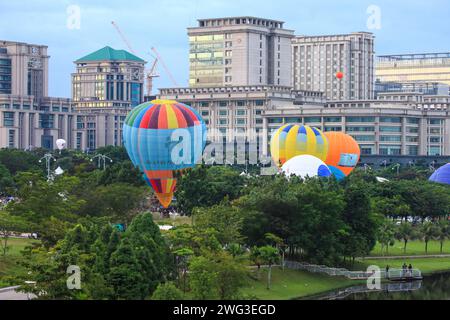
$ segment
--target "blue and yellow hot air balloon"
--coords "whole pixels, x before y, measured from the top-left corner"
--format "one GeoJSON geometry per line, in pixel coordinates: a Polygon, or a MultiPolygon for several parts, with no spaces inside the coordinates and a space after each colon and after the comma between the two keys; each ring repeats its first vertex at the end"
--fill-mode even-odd
{"type": "Polygon", "coordinates": [[[280,168],[289,160],[300,155],[311,155],[323,161],[327,158],[328,150],[328,141],[326,137],[322,132],[322,131],[316,128],[303,125],[288,124],[283,126],[276,131],[272,137],[270,145],[271,154],[275,164],[280,168]]]}
{"type": "Polygon", "coordinates": [[[133,164],[143,172],[145,181],[153,188],[158,199],[166,209],[172,201],[177,182],[175,172],[194,167],[201,158],[206,142],[206,126],[200,115],[190,106],[170,100],[155,100],[135,107],[126,117],[123,129],[123,139],[125,147],[133,164]]]}

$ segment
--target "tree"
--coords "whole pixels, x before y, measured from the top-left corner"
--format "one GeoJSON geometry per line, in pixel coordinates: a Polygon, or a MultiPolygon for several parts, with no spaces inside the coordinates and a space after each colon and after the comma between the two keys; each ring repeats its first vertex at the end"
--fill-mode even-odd
{"type": "Polygon", "coordinates": [[[112,254],[110,264],[110,271],[108,275],[108,279],[114,289],[114,296],[116,299],[135,300],[140,300],[145,298],[150,293],[146,291],[145,278],[143,277],[142,270],[134,249],[129,239],[125,238],[121,243],[116,251],[112,254]]]}
{"type": "Polygon", "coordinates": [[[223,246],[233,243],[238,243],[242,242],[243,238],[241,234],[241,231],[243,223],[243,219],[242,212],[235,207],[230,205],[229,203],[223,202],[224,203],[207,208],[198,208],[194,210],[195,228],[204,230],[210,228],[217,230],[217,238],[222,245],[223,246]]]}
{"type": "Polygon", "coordinates": [[[244,178],[240,176],[239,172],[232,168],[227,166],[217,166],[207,167],[202,165],[188,171],[178,179],[177,191],[175,195],[177,199],[177,207],[183,212],[190,215],[195,207],[209,207],[220,204],[226,196],[231,201],[238,198],[243,187],[244,183],[244,178]]]}
{"type": "Polygon", "coordinates": [[[257,267],[257,276],[259,280],[260,276],[261,265],[263,262],[260,251],[258,247],[255,246],[251,248],[250,253],[250,259],[257,267]]]}
{"type": "Polygon", "coordinates": [[[447,221],[449,220],[439,220],[436,227],[437,227],[437,239],[439,240],[440,244],[440,252],[442,255],[443,251],[443,245],[446,239],[447,240],[449,238],[450,234],[450,223],[447,221]]]}
{"type": "Polygon", "coordinates": [[[284,271],[285,265],[285,251],[286,245],[283,239],[271,233],[267,233],[265,236],[267,240],[268,240],[273,243],[279,251],[281,256],[281,262],[282,268],[284,271]]]}
{"type": "Polygon", "coordinates": [[[162,300],[166,301],[179,300],[183,300],[183,292],[178,289],[172,282],[165,282],[167,283],[163,283],[159,284],[157,288],[153,294],[151,299],[154,300],[162,300]]]}
{"type": "Polygon", "coordinates": [[[384,248],[386,249],[386,253],[388,253],[388,250],[389,246],[393,246],[395,242],[395,224],[391,221],[386,219],[380,226],[378,230],[377,237],[381,245],[381,251],[383,252],[384,248]]]}
{"type": "Polygon", "coordinates": [[[192,259],[189,265],[189,282],[192,294],[194,299],[199,300],[213,300],[218,299],[217,280],[218,277],[214,262],[210,260],[205,257],[200,256],[192,259]]]}
{"type": "Polygon", "coordinates": [[[14,182],[12,177],[9,171],[4,165],[0,163],[0,195],[4,194],[6,193],[8,188],[12,187],[14,182]]]}
{"type": "Polygon", "coordinates": [[[11,236],[16,232],[23,232],[29,230],[29,224],[23,219],[21,217],[13,216],[5,212],[0,211],[0,248],[4,257],[7,253],[8,249],[8,241],[11,236]]]}
{"type": "Polygon", "coordinates": [[[272,266],[279,261],[279,254],[277,249],[271,246],[265,246],[259,248],[260,254],[262,261],[268,265],[268,270],[267,289],[270,290],[271,288],[271,280],[272,266]]]}
{"type": "Polygon", "coordinates": [[[435,239],[438,235],[438,229],[435,224],[429,221],[426,221],[421,225],[420,232],[422,238],[425,243],[425,252],[427,255],[428,251],[428,244],[430,240],[435,239]]]}
{"type": "Polygon", "coordinates": [[[406,249],[407,247],[408,241],[414,239],[414,238],[416,234],[415,230],[412,224],[408,222],[403,222],[397,227],[396,234],[396,239],[402,241],[403,241],[404,245],[403,252],[406,253],[406,249]]]}

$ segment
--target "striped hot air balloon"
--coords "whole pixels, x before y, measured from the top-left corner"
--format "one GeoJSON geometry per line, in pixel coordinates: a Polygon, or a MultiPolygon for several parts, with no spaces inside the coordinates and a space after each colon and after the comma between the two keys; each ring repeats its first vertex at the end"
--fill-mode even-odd
{"type": "Polygon", "coordinates": [[[123,139],[125,147],[133,164],[141,170],[148,185],[152,187],[161,204],[166,208],[171,204],[176,187],[176,182],[175,172],[192,167],[201,159],[206,142],[206,126],[200,115],[192,108],[184,104],[168,100],[155,100],[135,107],[126,117],[123,129],[123,139]]]}
{"type": "Polygon", "coordinates": [[[319,129],[303,125],[288,124],[278,129],[272,137],[270,144],[271,155],[276,165],[282,167],[286,162],[294,157],[301,155],[311,155],[323,161],[326,159],[328,151],[328,141],[324,134],[319,129]]]}

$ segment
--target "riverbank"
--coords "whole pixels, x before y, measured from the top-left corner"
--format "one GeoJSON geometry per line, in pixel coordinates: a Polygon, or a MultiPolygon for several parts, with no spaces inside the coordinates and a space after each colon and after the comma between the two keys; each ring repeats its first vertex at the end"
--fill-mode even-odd
{"type": "MultiPolygon", "coordinates": [[[[272,269],[272,283],[270,291],[267,288],[267,269],[261,270],[259,279],[252,279],[250,284],[242,290],[242,293],[249,297],[254,297],[261,300],[290,300],[315,295],[332,290],[359,284],[363,282],[348,279],[344,277],[333,277],[321,274],[313,273],[302,271],[287,269],[283,270],[277,267],[272,269]]],[[[254,276],[257,275],[255,270],[254,276]]]]}

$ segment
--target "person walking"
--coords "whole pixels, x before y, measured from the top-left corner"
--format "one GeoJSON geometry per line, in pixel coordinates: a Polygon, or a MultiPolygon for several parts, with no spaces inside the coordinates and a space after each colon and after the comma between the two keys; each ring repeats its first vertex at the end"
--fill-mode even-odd
{"type": "Polygon", "coordinates": [[[405,262],[402,267],[402,277],[405,277],[407,270],[407,265],[405,262]]]}
{"type": "Polygon", "coordinates": [[[386,278],[389,279],[389,273],[390,267],[388,264],[386,267],[386,278]]]}
{"type": "Polygon", "coordinates": [[[408,269],[410,278],[411,277],[413,276],[413,269],[412,264],[409,264],[408,269]]]}

